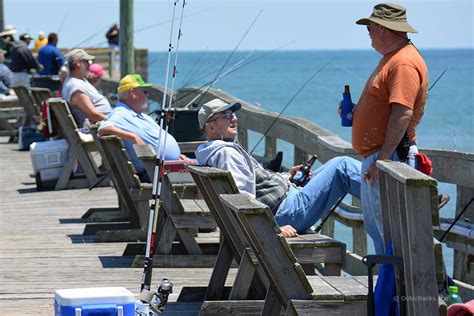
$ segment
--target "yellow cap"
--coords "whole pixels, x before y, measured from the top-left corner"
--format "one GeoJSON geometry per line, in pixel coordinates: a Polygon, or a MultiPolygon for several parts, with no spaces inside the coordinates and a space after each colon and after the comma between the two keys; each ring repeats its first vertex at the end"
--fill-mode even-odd
{"type": "Polygon", "coordinates": [[[119,94],[120,93],[131,89],[138,88],[148,88],[152,87],[152,84],[146,83],[144,81],[141,76],[142,75],[136,74],[131,74],[126,76],[120,80],[119,86],[117,90],[119,94]]]}

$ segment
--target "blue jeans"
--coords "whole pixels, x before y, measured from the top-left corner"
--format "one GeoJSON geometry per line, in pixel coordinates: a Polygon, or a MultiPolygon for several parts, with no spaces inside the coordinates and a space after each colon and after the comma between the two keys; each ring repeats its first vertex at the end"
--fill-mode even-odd
{"type": "Polygon", "coordinates": [[[291,185],[287,196],[275,214],[275,219],[279,226],[290,225],[294,227],[297,231],[302,232],[312,226],[335,205],[338,199],[347,193],[360,198],[361,186],[361,178],[360,174],[361,166],[360,162],[349,157],[337,157],[330,160],[320,167],[315,170],[311,179],[302,189],[291,185]]]}
{"type": "MultiPolygon", "coordinates": [[[[370,180],[363,179],[361,185],[361,201],[364,219],[364,225],[367,232],[373,241],[376,254],[384,254],[385,250],[384,249],[383,230],[381,214],[380,199],[380,195],[378,179],[374,181],[374,186],[370,187],[370,180]]],[[[370,166],[378,157],[379,152],[376,152],[362,159],[362,163],[361,174],[364,174],[370,166]]],[[[395,151],[389,159],[395,161],[399,161],[398,156],[395,151]]]]}

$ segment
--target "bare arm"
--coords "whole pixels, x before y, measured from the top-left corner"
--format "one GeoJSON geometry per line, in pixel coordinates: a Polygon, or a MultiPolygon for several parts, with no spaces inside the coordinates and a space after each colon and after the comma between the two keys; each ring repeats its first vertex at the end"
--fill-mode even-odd
{"type": "Polygon", "coordinates": [[[71,99],[72,103],[78,107],[86,116],[91,122],[95,122],[99,121],[104,120],[108,117],[106,115],[97,111],[90,99],[86,94],[80,91],[76,91],[73,95],[71,99]]]}
{"type": "MultiPolygon", "coordinates": [[[[403,105],[394,102],[391,106],[391,112],[388,123],[387,127],[387,131],[385,136],[384,143],[379,153],[378,160],[388,159],[395,150],[397,146],[401,140],[407,128],[409,123],[412,116],[413,111],[409,108],[403,105]]],[[[374,162],[368,169],[371,185],[373,186],[374,181],[378,178],[378,171],[376,167],[374,162]]]]}
{"type": "Polygon", "coordinates": [[[131,140],[132,141],[138,144],[145,144],[143,140],[138,136],[135,134],[121,129],[114,126],[109,126],[99,130],[99,135],[102,136],[111,135],[115,135],[123,139],[131,140]]]}

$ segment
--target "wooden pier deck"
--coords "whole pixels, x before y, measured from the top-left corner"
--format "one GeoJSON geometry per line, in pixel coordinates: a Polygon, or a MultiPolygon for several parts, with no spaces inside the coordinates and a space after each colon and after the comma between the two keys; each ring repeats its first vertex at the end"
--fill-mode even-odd
{"type": "MultiPolygon", "coordinates": [[[[142,272],[142,268],[130,268],[132,257],[121,256],[127,243],[94,243],[92,237],[82,235],[85,224],[80,218],[90,207],[117,207],[117,199],[115,191],[111,188],[97,188],[91,191],[87,189],[58,191],[46,191],[38,192],[32,175],[32,168],[29,152],[17,151],[17,144],[7,144],[8,137],[0,137],[0,315],[54,315],[53,299],[55,290],[63,288],[73,288],[115,286],[124,286],[138,296],[142,272]]],[[[207,286],[212,268],[172,268],[155,268],[153,272],[153,287],[163,277],[169,278],[174,284],[173,293],[170,297],[169,307],[166,314],[181,315],[196,315],[201,304],[184,304],[175,302],[183,286],[207,286]]]]}

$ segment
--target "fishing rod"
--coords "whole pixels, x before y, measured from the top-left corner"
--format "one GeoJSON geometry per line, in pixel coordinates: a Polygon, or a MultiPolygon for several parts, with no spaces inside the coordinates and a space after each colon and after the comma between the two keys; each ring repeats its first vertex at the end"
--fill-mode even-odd
{"type": "Polygon", "coordinates": [[[332,209],[328,213],[325,217],[326,218],[322,219],[320,224],[316,227],[315,232],[318,233],[320,232],[322,228],[325,223],[336,209],[340,204],[343,200],[345,198],[346,194],[344,194],[336,203],[332,209]]]}
{"type": "Polygon", "coordinates": [[[444,75],[447,72],[448,68],[446,67],[442,73],[438,77],[428,90],[428,91],[432,91],[431,90],[444,75]]]}
{"type": "MultiPolygon", "coordinates": [[[[180,17],[179,26],[177,34],[176,47],[174,51],[174,61],[172,75],[171,86],[170,90],[173,94],[174,87],[177,71],[177,64],[178,60],[179,46],[182,34],[182,26],[184,9],[186,5],[186,0],[182,0],[182,4],[180,17]]],[[[167,144],[167,139],[171,116],[169,111],[167,114],[166,110],[172,109],[173,95],[168,98],[168,106],[163,108],[163,116],[166,115],[167,120],[165,126],[164,140],[164,144],[167,144]]],[[[163,171],[164,169],[165,153],[163,149],[160,158],[160,170],[163,171]]],[[[155,230],[155,236],[156,234],[156,228],[155,230]]],[[[160,123],[160,127],[162,126],[160,123]]],[[[163,176],[161,173],[161,177],[163,176]]],[[[166,89],[165,92],[166,94],[166,89]]],[[[174,124],[173,127],[174,129],[174,124]]],[[[160,183],[161,185],[161,180],[160,183]]]]}
{"type": "Polygon", "coordinates": [[[176,6],[179,0],[175,0],[173,6],[172,19],[168,49],[168,58],[164,92],[161,107],[159,139],[158,152],[157,157],[160,157],[156,161],[154,169],[152,192],[152,202],[150,206],[149,222],[148,227],[144,268],[142,278],[140,299],[143,304],[147,304],[156,312],[161,312],[166,304],[168,295],[172,290],[172,284],[168,279],[164,278],[161,282],[165,285],[166,291],[161,295],[160,293],[161,285],[158,289],[158,295],[152,294],[150,290],[152,277],[153,263],[153,257],[155,249],[156,235],[156,228],[157,214],[160,205],[159,196],[161,189],[164,170],[164,162],[166,143],[165,141],[161,147],[161,142],[163,134],[164,112],[166,109],[166,96],[172,47],[172,43],[176,6]],[[158,305],[154,304],[152,300],[155,295],[159,301],[158,305]]]}
{"type": "MultiPolygon", "coordinates": [[[[249,32],[260,16],[263,11],[263,9],[261,9],[257,15],[251,23],[235,47],[222,66],[218,72],[214,80],[218,77],[230,60],[238,48],[249,32]]],[[[199,101],[197,103],[199,104],[204,96],[204,94],[212,87],[211,83],[204,91],[202,91],[185,106],[184,108],[187,108],[195,101],[200,97],[199,101]]]]}
{"type": "Polygon", "coordinates": [[[293,101],[298,95],[314,78],[318,74],[331,63],[337,58],[333,58],[330,60],[322,66],[304,82],[304,83],[296,92],[291,98],[288,102],[279,113],[277,117],[275,118],[256,144],[250,152],[251,155],[257,147],[273,126],[278,120],[286,109],[293,101]]]}
{"type": "MultiPolygon", "coordinates": [[[[287,43],[276,48],[266,52],[256,57],[237,67],[230,71],[226,71],[226,77],[227,76],[236,71],[264,57],[275,52],[276,51],[281,49],[289,45],[294,43],[296,41],[291,41],[287,43]]],[[[213,80],[206,83],[195,89],[191,92],[189,92],[178,98],[175,102],[179,102],[180,100],[184,99],[195,92],[196,91],[208,86],[210,84],[216,80],[213,80]]],[[[236,64],[241,63],[240,59],[236,64]]],[[[221,76],[223,77],[218,79],[223,79],[225,76],[221,76]]],[[[205,77],[209,75],[209,73],[204,76],[205,77]]],[[[199,79],[199,80],[202,79],[202,75],[199,79]]],[[[245,59],[246,57],[242,58],[245,59]]]]}
{"type": "Polygon", "coordinates": [[[458,222],[461,217],[465,212],[468,208],[470,204],[474,201],[474,198],[471,198],[471,199],[465,206],[461,212],[457,215],[455,219],[451,224],[448,229],[447,229],[439,240],[441,243],[444,239],[448,234],[454,225],[458,222]]]}

